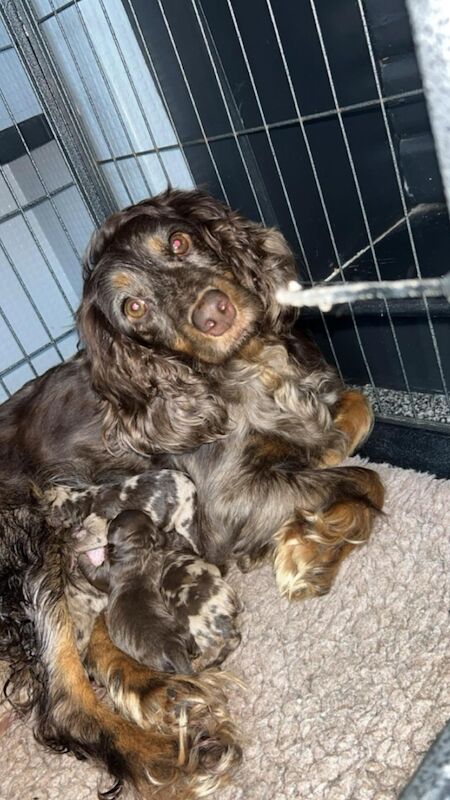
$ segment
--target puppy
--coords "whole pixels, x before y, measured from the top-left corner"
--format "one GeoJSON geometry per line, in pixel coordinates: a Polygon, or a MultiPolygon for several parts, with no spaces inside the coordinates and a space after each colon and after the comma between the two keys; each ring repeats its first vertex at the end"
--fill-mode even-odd
{"type": "Polygon", "coordinates": [[[118,647],[142,663],[162,671],[193,672],[189,657],[197,657],[193,664],[196,671],[221,663],[241,642],[236,620],[241,607],[235,592],[223,579],[217,566],[208,563],[201,557],[195,486],[187,476],[174,470],[155,470],[109,485],[89,487],[81,491],[65,486],[57,486],[45,494],[46,512],[54,527],[66,529],[67,551],[66,594],[75,628],[78,649],[84,656],[95,616],[107,608],[106,619],[111,638],[118,647]]]}
{"type": "MultiPolygon", "coordinates": [[[[87,553],[79,555],[78,564],[85,577],[99,590],[109,594],[106,616],[106,622],[109,634],[115,645],[139,662],[159,671],[167,672],[192,673],[189,654],[190,636],[179,627],[163,602],[159,588],[165,535],[143,511],[123,511],[109,523],[107,539],[107,557],[101,565],[93,564],[87,553]]],[[[83,541],[83,546],[89,545],[89,541],[83,541]]]]}

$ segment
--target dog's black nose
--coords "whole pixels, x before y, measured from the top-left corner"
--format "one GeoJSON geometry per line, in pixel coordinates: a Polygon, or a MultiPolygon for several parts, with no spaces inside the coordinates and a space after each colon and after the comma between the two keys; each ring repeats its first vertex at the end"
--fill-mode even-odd
{"type": "Polygon", "coordinates": [[[201,298],[194,310],[192,317],[192,321],[195,327],[203,333],[215,336],[220,336],[230,329],[236,316],[236,310],[226,294],[218,290],[208,290],[201,298]]]}

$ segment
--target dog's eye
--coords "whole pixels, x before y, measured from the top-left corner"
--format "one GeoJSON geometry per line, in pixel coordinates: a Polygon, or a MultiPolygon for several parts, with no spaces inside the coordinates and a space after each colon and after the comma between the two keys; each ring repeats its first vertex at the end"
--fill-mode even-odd
{"type": "Polygon", "coordinates": [[[141,319],[145,315],[147,311],[147,307],[146,303],[142,300],[137,298],[127,298],[123,305],[123,311],[126,316],[131,319],[141,319]]]}
{"type": "Polygon", "coordinates": [[[187,253],[190,248],[191,244],[190,237],[186,234],[181,232],[176,232],[171,235],[169,239],[169,244],[171,252],[176,255],[183,255],[187,253]]]}

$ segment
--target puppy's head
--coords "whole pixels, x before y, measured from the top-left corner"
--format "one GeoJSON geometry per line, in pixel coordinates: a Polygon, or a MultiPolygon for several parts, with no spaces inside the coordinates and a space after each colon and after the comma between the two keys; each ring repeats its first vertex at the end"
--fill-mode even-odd
{"type": "Polygon", "coordinates": [[[153,523],[149,516],[143,512],[135,510],[121,511],[109,524],[107,536],[107,548],[110,564],[122,567],[133,567],[152,550],[163,545],[163,534],[153,523]]]}

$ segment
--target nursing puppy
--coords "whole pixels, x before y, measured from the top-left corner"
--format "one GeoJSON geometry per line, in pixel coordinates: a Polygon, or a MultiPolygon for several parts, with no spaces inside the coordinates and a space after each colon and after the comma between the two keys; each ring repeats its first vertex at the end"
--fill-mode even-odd
{"type": "Polygon", "coordinates": [[[150,471],[122,481],[80,490],[66,486],[56,486],[44,494],[44,507],[47,518],[56,529],[65,529],[67,570],[65,590],[73,621],[79,651],[84,658],[96,615],[106,609],[106,624],[115,645],[141,663],[163,672],[192,673],[190,658],[196,655],[195,671],[220,663],[241,642],[236,622],[240,604],[234,590],[223,580],[219,568],[202,559],[195,486],[186,475],[175,470],[162,469],[150,471]]]}
{"type": "MultiPolygon", "coordinates": [[[[102,565],[94,565],[86,552],[77,558],[80,569],[89,582],[99,590],[109,594],[106,616],[106,622],[109,634],[115,645],[139,662],[151,668],[166,672],[191,673],[192,642],[187,632],[183,632],[164,603],[159,588],[165,538],[164,532],[153,523],[149,516],[141,511],[123,511],[111,521],[108,528],[106,557],[102,565]]],[[[89,533],[87,541],[83,539],[83,548],[89,544],[89,533]]]]}

